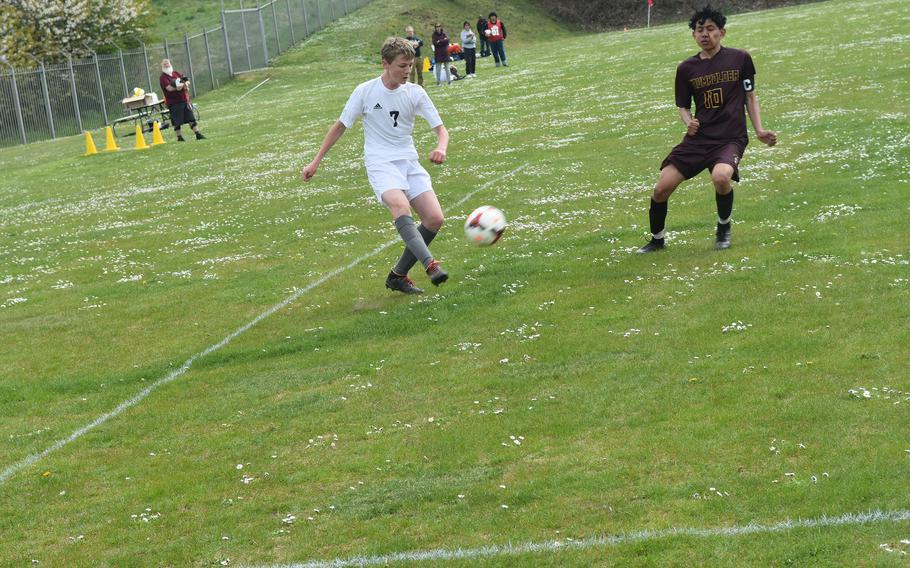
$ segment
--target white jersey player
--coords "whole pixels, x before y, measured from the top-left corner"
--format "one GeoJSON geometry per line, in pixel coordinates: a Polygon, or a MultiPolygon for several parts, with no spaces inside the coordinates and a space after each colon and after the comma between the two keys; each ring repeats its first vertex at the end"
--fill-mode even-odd
{"type": "Polygon", "coordinates": [[[432,187],[430,176],[420,164],[412,136],[413,127],[418,116],[426,120],[437,135],[437,147],[428,155],[431,162],[441,164],[445,161],[449,136],[436,108],[422,87],[408,82],[410,71],[415,62],[414,50],[410,42],[402,38],[388,38],[381,48],[383,72],[380,77],[360,84],[351,95],[340,117],[331,127],[314,159],[300,172],[304,181],[309,181],[315,174],[322,160],[332,146],[359,117],[363,118],[365,138],[364,155],[368,177],[377,198],[390,211],[397,229],[406,246],[403,254],[386,279],[386,288],[410,294],[423,293],[406,274],[418,259],[422,262],[432,283],[437,286],[449,278],[427,248],[444,222],[443,212],[432,187]],[[417,227],[411,214],[411,206],[418,214],[422,223],[417,227]]]}

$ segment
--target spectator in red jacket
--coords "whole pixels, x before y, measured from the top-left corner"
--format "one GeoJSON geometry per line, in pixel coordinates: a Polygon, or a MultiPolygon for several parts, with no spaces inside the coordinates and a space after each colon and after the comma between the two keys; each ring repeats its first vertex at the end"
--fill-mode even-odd
{"type": "Polygon", "coordinates": [[[200,131],[189,98],[189,80],[178,72],[174,70],[169,59],[162,59],[161,66],[160,85],[164,93],[165,102],[169,109],[171,119],[177,139],[181,142],[185,141],[181,132],[181,125],[189,123],[198,141],[206,138],[200,131]]]}
{"type": "Polygon", "coordinates": [[[507,36],[506,28],[495,12],[490,12],[489,17],[487,30],[483,32],[488,41],[497,67],[501,66],[508,66],[503,44],[507,36]]]}

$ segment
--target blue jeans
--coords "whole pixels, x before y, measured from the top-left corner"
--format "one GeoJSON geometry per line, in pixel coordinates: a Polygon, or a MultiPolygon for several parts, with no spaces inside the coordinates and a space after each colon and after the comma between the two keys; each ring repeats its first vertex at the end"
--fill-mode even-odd
{"type": "Polygon", "coordinates": [[[492,53],[494,59],[497,64],[501,62],[506,64],[506,57],[503,44],[503,41],[493,41],[495,42],[490,42],[490,46],[492,53]]]}

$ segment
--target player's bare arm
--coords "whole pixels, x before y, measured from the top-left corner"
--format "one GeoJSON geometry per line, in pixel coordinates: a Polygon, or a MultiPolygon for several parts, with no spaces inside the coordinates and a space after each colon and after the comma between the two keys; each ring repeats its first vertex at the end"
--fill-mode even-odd
{"type": "Polygon", "coordinates": [[[314,158],[301,172],[301,178],[305,181],[309,181],[315,174],[322,160],[331,148],[346,131],[346,127],[340,121],[336,121],[329,129],[319,150],[314,158]]]}
{"type": "Polygon", "coordinates": [[[696,134],[700,125],[699,121],[691,116],[691,110],[687,108],[678,107],[679,114],[681,119],[686,126],[688,135],[693,136],[696,134]]]}
{"type": "Polygon", "coordinates": [[[755,130],[756,136],[759,140],[769,146],[774,146],[777,142],[777,135],[775,131],[765,130],[762,126],[760,112],[760,108],[757,97],[754,91],[746,92],[746,109],[755,130]]]}
{"type": "Polygon", "coordinates": [[[444,125],[440,125],[434,128],[437,138],[437,146],[430,154],[429,158],[431,162],[438,165],[445,162],[447,154],[447,148],[449,140],[449,136],[447,130],[444,125]]]}

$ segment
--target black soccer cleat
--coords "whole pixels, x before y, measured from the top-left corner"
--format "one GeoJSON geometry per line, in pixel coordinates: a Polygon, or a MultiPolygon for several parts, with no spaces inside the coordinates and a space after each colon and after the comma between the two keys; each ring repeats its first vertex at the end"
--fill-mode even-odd
{"type": "Polygon", "coordinates": [[[642,254],[654,252],[665,248],[665,241],[663,238],[659,239],[653,237],[648,243],[637,250],[637,254],[642,254]]]}
{"type": "Polygon", "coordinates": [[[388,289],[401,292],[405,294],[421,294],[425,291],[415,286],[414,282],[409,277],[398,275],[393,272],[390,272],[386,280],[385,285],[388,289]]]}
{"type": "Polygon", "coordinates": [[[430,278],[432,285],[438,286],[448,279],[448,274],[443,270],[438,261],[434,260],[426,267],[426,272],[430,278]]]}
{"type": "Polygon", "coordinates": [[[721,250],[728,249],[731,245],[731,223],[724,224],[718,223],[716,233],[715,250],[721,250]]]}
{"type": "Polygon", "coordinates": [[[197,140],[203,140],[207,138],[200,132],[197,132],[196,131],[195,136],[197,140]]]}
{"type": "Polygon", "coordinates": [[[182,135],[178,135],[177,137],[177,141],[180,142],[184,142],[185,140],[183,136],[182,135]]]}

